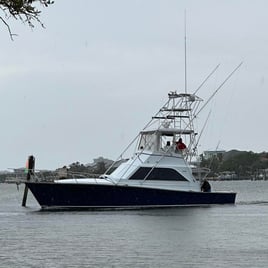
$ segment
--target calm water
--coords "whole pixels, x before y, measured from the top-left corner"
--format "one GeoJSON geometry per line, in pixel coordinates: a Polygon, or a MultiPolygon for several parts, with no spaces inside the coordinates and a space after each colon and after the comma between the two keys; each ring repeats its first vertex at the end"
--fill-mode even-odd
{"type": "Polygon", "coordinates": [[[94,212],[87,211],[67,212],[42,212],[31,195],[28,199],[28,208],[20,207],[23,191],[23,186],[18,191],[15,185],[0,184],[0,267],[122,267],[244,267],[267,267],[268,263],[268,181],[240,181],[236,182],[214,182],[213,189],[232,189],[238,192],[237,205],[146,210],[140,211],[116,211],[94,212]]]}

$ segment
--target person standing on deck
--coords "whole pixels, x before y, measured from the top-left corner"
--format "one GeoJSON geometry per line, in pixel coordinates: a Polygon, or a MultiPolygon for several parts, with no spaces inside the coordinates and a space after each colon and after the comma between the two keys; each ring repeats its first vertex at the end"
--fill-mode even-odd
{"type": "Polygon", "coordinates": [[[207,180],[205,179],[202,184],[201,187],[201,191],[204,192],[211,192],[211,186],[207,180]]]}

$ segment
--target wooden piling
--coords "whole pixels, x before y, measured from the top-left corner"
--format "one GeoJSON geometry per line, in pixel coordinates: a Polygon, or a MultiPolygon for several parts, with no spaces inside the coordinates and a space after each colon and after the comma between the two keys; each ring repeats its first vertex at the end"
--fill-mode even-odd
{"type": "MultiPolygon", "coordinates": [[[[27,165],[26,168],[28,169],[27,172],[27,181],[30,181],[31,178],[34,174],[35,163],[35,159],[32,155],[28,157],[27,165]]],[[[22,206],[25,207],[26,205],[27,198],[28,192],[28,188],[26,184],[25,183],[24,193],[22,201],[22,206]]]]}
{"type": "Polygon", "coordinates": [[[26,205],[27,198],[28,192],[28,188],[26,184],[25,183],[24,193],[22,201],[22,206],[25,207],[26,205]]]}

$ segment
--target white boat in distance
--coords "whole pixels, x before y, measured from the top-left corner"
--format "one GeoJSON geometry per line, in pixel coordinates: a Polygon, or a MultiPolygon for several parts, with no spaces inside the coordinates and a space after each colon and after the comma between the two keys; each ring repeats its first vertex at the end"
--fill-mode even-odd
{"type": "Polygon", "coordinates": [[[32,178],[25,183],[43,209],[68,208],[72,209],[83,208],[95,209],[112,208],[128,209],[133,208],[145,208],[187,206],[214,204],[235,204],[236,192],[215,192],[210,190],[210,186],[206,181],[193,175],[192,162],[198,157],[197,148],[199,137],[195,130],[195,122],[197,115],[203,107],[201,104],[203,100],[195,94],[170,92],[167,101],[139,134],[136,140],[136,148],[132,157],[127,161],[123,163],[111,173],[107,172],[98,178],[68,179],[56,180],[52,182],[39,182],[32,178]]]}

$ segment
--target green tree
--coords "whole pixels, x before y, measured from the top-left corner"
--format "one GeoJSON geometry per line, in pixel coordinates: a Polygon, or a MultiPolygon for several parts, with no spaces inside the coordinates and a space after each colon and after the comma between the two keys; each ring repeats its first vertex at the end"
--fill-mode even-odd
{"type": "Polygon", "coordinates": [[[221,167],[220,171],[224,171],[228,170],[231,171],[235,171],[238,176],[242,176],[246,175],[255,171],[256,167],[254,167],[254,163],[258,163],[259,159],[259,154],[258,154],[251,152],[240,152],[238,153],[232,157],[224,161],[221,167]]]}
{"type": "Polygon", "coordinates": [[[97,174],[101,174],[105,173],[106,169],[105,164],[106,163],[102,161],[97,163],[97,167],[95,171],[97,174]]]}
{"type": "Polygon", "coordinates": [[[11,18],[22,21],[22,22],[27,24],[32,28],[33,28],[35,22],[39,23],[43,28],[44,26],[40,19],[39,18],[41,12],[39,8],[35,5],[39,4],[39,6],[47,7],[55,2],[52,0],[0,0],[0,8],[2,12],[2,15],[0,15],[0,19],[7,28],[11,39],[12,41],[14,36],[17,34],[12,33],[11,29],[8,23],[8,19],[11,18]]]}
{"type": "Polygon", "coordinates": [[[201,157],[201,161],[200,165],[203,167],[208,167],[211,171],[209,176],[214,176],[215,174],[227,171],[235,172],[238,177],[248,177],[263,171],[263,170],[268,169],[268,152],[257,153],[242,151],[232,150],[219,157],[219,155],[210,157],[209,159],[204,159],[204,157],[201,157]]]}

